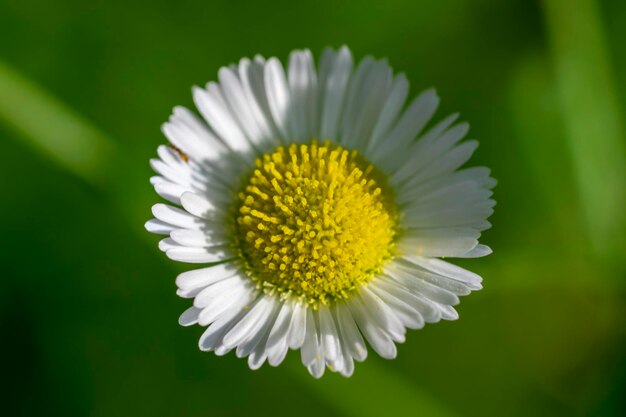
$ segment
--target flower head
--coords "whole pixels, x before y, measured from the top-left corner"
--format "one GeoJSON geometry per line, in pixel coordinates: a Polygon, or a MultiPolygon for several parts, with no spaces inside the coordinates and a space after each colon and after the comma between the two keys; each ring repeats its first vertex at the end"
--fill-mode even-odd
{"type": "Polygon", "coordinates": [[[481,231],[491,226],[485,219],[493,213],[492,187],[496,184],[485,167],[459,169],[468,160],[478,144],[474,141],[461,142],[469,129],[466,123],[455,124],[455,114],[426,129],[440,99],[429,89],[405,106],[409,86],[404,74],[394,75],[386,61],[366,57],[354,68],[351,52],[344,46],[337,51],[326,49],[316,70],[310,51],[292,51],[286,73],[277,58],[246,60],[219,70],[219,83],[211,82],[203,89],[194,87],[193,96],[202,118],[179,106],[162,129],[172,145],[158,147],[159,158],[150,162],[159,175],[151,179],[158,194],[174,205],[156,204],[146,228],[153,233],[169,235],[158,244],[171,260],[208,264],[205,268],[184,272],[177,279],[178,295],[193,299],[193,305],[180,316],[180,324],[206,326],[199,348],[222,355],[234,349],[238,357],[247,357],[252,370],[267,362],[274,367],[282,362],[289,349],[299,349],[303,363],[312,375],[320,378],[326,367],[349,377],[356,362],[367,358],[366,342],[383,358],[396,357],[396,344],[404,341],[406,328],[420,329],[427,322],[456,319],[457,298],[481,287],[481,277],[438,258],[449,257],[475,258],[489,254],[491,249],[477,242],[481,231]]]}

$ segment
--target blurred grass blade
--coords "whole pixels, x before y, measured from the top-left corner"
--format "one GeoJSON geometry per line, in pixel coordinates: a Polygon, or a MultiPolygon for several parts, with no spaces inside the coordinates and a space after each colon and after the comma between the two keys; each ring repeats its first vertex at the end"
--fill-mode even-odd
{"type": "Polygon", "coordinates": [[[101,188],[106,186],[108,179],[107,170],[111,170],[114,153],[114,143],[89,123],[62,103],[12,69],[0,60],[0,121],[14,129],[25,142],[41,154],[91,184],[101,188]]]}
{"type": "Polygon", "coordinates": [[[449,417],[459,416],[447,409],[426,394],[415,387],[410,381],[406,381],[400,378],[392,371],[385,367],[383,362],[377,358],[370,358],[364,363],[358,365],[353,376],[349,379],[336,375],[325,375],[322,380],[316,380],[312,378],[302,369],[293,369],[318,396],[323,397],[343,415],[352,415],[362,417],[400,416],[449,417]]]}
{"type": "MultiPolygon", "coordinates": [[[[117,200],[121,191],[114,182],[108,179],[108,173],[121,167],[112,165],[113,161],[125,161],[116,152],[115,142],[66,106],[0,62],[0,121],[12,127],[36,150],[73,174],[101,188],[107,196],[117,200]]],[[[414,388],[411,383],[399,379],[397,375],[374,364],[369,364],[367,369],[359,370],[363,375],[349,380],[332,375],[321,381],[316,381],[301,367],[289,369],[314,389],[330,405],[339,410],[345,415],[359,417],[388,415],[395,410],[380,409],[380,397],[392,398],[397,407],[396,412],[403,414],[408,410],[423,411],[425,416],[444,417],[452,415],[444,411],[444,407],[414,388]],[[366,394],[374,382],[380,386],[375,397],[366,394]]],[[[141,228],[131,225],[130,229],[143,232],[142,238],[149,235],[141,228]]],[[[132,215],[111,216],[116,219],[133,219],[132,215]]]]}
{"type": "MultiPolygon", "coordinates": [[[[541,238],[544,244],[555,245],[553,252],[562,256],[585,256],[589,251],[588,237],[583,233],[572,234],[572,230],[579,228],[582,216],[578,205],[572,203],[576,198],[576,190],[572,181],[573,171],[570,158],[562,158],[563,150],[568,148],[566,141],[560,112],[559,99],[553,80],[554,76],[548,57],[543,50],[533,50],[521,54],[514,68],[509,89],[509,101],[510,111],[515,129],[516,140],[528,171],[524,176],[525,182],[537,192],[525,196],[529,204],[528,210],[534,221],[540,224],[548,222],[554,226],[541,238]]],[[[537,229],[529,228],[530,240],[537,239],[537,229]]],[[[545,280],[541,274],[530,274],[528,279],[545,280]]]]}
{"type": "Polygon", "coordinates": [[[609,56],[597,5],[594,0],[544,0],[544,10],[551,43],[558,87],[568,141],[572,156],[579,196],[589,235],[596,253],[604,258],[611,257],[618,259],[623,249],[623,233],[626,197],[626,153],[624,147],[624,131],[621,122],[616,89],[609,62],[609,56]]]}

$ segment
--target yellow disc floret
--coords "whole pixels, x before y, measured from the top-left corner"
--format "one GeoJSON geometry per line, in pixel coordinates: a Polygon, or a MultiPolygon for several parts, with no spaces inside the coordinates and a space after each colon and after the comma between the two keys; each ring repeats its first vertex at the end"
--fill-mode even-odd
{"type": "Polygon", "coordinates": [[[321,144],[314,141],[307,145],[282,146],[256,160],[254,170],[247,178],[236,202],[236,248],[245,262],[248,274],[266,291],[299,298],[315,306],[346,298],[358,287],[379,271],[382,265],[394,255],[397,218],[395,206],[382,176],[354,150],[350,151],[328,142],[321,144]]]}

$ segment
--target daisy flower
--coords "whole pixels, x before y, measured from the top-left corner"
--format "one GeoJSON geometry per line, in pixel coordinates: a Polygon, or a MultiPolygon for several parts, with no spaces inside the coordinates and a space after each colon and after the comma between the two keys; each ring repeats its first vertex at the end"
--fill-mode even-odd
{"type": "Polygon", "coordinates": [[[434,90],[426,90],[406,105],[409,84],[404,74],[395,74],[386,61],[367,56],[355,65],[349,48],[324,50],[317,69],[310,50],[292,51],[285,69],[278,59],[259,56],[219,69],[218,81],[193,89],[193,99],[201,117],[179,106],[162,129],[170,144],[161,146],[151,164],[158,175],[150,179],[157,193],[172,204],[156,204],[146,230],[166,236],[158,245],[174,261],[206,265],[177,276],[178,296],[193,299],[193,305],[181,314],[179,324],[206,326],[198,347],[222,356],[234,349],[238,357],[246,357],[250,368],[257,369],[266,361],[273,366],[281,364],[289,349],[300,350],[302,363],[316,379],[327,369],[350,377],[356,361],[366,360],[369,345],[381,358],[395,358],[396,344],[405,341],[406,329],[420,329],[427,323],[456,319],[459,297],[481,288],[481,277],[445,261],[440,258],[476,258],[492,252],[478,241],[495,204],[490,190],[495,184],[487,167],[460,168],[477,148],[477,141],[462,141],[468,131],[468,123],[456,123],[456,113],[427,128],[440,100],[434,90]]]}

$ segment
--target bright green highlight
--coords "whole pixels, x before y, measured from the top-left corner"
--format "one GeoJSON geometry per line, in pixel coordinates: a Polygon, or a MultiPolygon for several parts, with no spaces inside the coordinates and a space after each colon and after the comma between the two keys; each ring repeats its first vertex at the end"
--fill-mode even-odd
{"type": "Polygon", "coordinates": [[[113,159],[114,151],[112,141],[64,104],[40,88],[0,61],[0,120],[18,131],[27,144],[58,164],[93,185],[102,186],[110,180],[107,171],[114,167],[113,159]]]}
{"type": "Polygon", "coordinates": [[[544,0],[544,6],[548,31],[552,45],[558,90],[560,94],[562,110],[584,218],[587,224],[587,230],[597,255],[604,259],[622,257],[624,249],[624,229],[626,225],[626,154],[624,130],[605,38],[596,2],[592,0],[544,0]],[[617,246],[612,242],[621,242],[617,246]]]}

